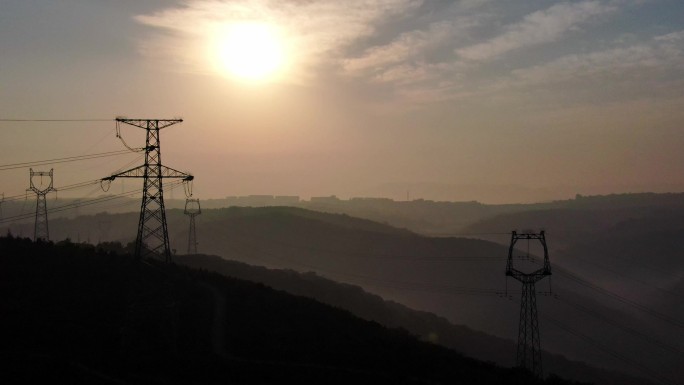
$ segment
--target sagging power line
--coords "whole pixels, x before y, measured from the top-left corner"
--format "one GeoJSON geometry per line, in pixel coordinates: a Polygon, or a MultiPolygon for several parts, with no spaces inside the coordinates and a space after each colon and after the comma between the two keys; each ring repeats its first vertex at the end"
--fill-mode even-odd
{"type": "MultiPolygon", "coordinates": [[[[88,160],[101,158],[121,155],[130,154],[130,151],[126,150],[114,151],[101,153],[89,154],[78,156],[67,157],[25,162],[0,165],[0,171],[4,171],[29,167],[41,166],[55,164],[88,160]]],[[[138,153],[144,149],[137,149],[138,153]]]]}
{"type": "Polygon", "coordinates": [[[0,122],[99,122],[110,121],[113,119],[54,119],[20,119],[4,118],[0,118],[0,122]]]}

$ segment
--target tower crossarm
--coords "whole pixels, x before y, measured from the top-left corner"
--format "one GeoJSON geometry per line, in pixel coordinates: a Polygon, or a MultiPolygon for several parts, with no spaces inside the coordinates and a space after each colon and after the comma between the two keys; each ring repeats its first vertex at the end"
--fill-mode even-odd
{"type": "Polygon", "coordinates": [[[513,233],[513,237],[517,240],[527,240],[525,239],[532,240],[540,240],[545,239],[544,232],[544,231],[539,232],[541,233],[518,233],[514,231],[513,233]]]}
{"type": "Polygon", "coordinates": [[[30,188],[26,191],[32,191],[38,195],[42,194],[46,194],[52,191],[57,191],[53,186],[53,168],[49,171],[33,171],[33,169],[30,169],[30,188]],[[49,177],[49,184],[46,186],[36,186],[33,181],[33,176],[38,176],[42,178],[43,176],[49,177]]]}
{"type": "Polygon", "coordinates": [[[538,281],[551,274],[550,270],[543,268],[537,270],[531,273],[524,273],[514,268],[511,268],[506,271],[506,275],[510,276],[519,281],[523,283],[535,283],[538,281]]]}
{"type": "Polygon", "coordinates": [[[533,276],[540,276],[538,280],[547,275],[551,275],[551,267],[548,254],[548,249],[545,238],[545,232],[541,231],[538,233],[525,233],[519,234],[515,231],[512,231],[511,236],[511,242],[509,248],[506,269],[506,275],[513,277],[519,281],[524,282],[519,277],[524,275],[533,276]],[[538,240],[543,248],[543,267],[535,272],[529,273],[523,273],[513,267],[513,261],[514,247],[519,240],[538,240]]]}
{"type": "MultiPolygon", "coordinates": [[[[150,169],[144,165],[136,167],[101,179],[101,180],[106,181],[112,181],[118,178],[143,178],[150,175],[145,174],[146,169],[150,169]]],[[[182,172],[166,166],[160,165],[161,170],[160,175],[154,177],[165,178],[170,178],[181,179],[184,181],[191,181],[195,178],[193,175],[182,172]]]]}
{"type": "Polygon", "coordinates": [[[119,118],[114,119],[119,122],[142,128],[147,129],[150,123],[155,123],[156,128],[160,129],[179,123],[183,122],[183,119],[137,119],[119,118]]]}
{"type": "Polygon", "coordinates": [[[186,199],[185,209],[184,210],[184,214],[193,216],[201,214],[201,207],[199,199],[186,199]]]}

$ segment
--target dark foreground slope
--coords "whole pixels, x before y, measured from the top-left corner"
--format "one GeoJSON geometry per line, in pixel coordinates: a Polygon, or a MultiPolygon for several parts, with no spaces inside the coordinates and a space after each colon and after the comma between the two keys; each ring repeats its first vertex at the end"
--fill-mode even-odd
{"type": "MultiPolygon", "coordinates": [[[[0,239],[0,354],[3,383],[139,384],[280,383],[381,383],[528,384],[530,379],[525,372],[506,369],[464,357],[454,351],[415,339],[405,331],[388,329],[376,323],[362,320],[343,310],[329,307],[314,300],[290,295],[261,285],[188,268],[149,261],[138,263],[131,258],[65,242],[55,245],[5,237],[0,239]]],[[[545,383],[567,383],[555,377],[545,383]]]]}
{"type": "MultiPolygon", "coordinates": [[[[292,270],[269,269],[207,255],[184,255],[173,258],[177,263],[200,269],[212,271],[228,276],[255,282],[261,282],[269,286],[295,295],[313,298],[321,302],[346,310],[364,319],[377,322],[387,327],[404,329],[424,340],[439,344],[478,359],[497,363],[503,366],[514,366],[516,346],[514,342],[474,330],[466,326],[453,324],[444,318],[428,312],[414,310],[393,301],[387,301],[376,295],[367,292],[358,286],[335,282],[311,272],[307,273],[299,273],[292,270]]],[[[604,385],[641,385],[648,383],[643,379],[630,376],[617,372],[590,366],[582,362],[572,361],[560,355],[543,352],[543,361],[545,371],[575,380],[586,381],[604,385]]]]}

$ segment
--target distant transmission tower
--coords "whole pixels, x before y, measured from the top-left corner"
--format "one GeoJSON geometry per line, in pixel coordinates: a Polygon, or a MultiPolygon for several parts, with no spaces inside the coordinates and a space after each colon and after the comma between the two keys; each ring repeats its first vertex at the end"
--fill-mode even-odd
{"type": "Polygon", "coordinates": [[[35,172],[30,168],[30,186],[29,190],[33,191],[37,197],[34,231],[34,242],[40,239],[49,240],[48,219],[47,212],[46,195],[52,191],[56,191],[53,187],[53,168],[48,172],[35,172]],[[37,175],[41,178],[41,183],[37,187],[34,183],[34,179],[37,175]],[[42,182],[43,177],[49,177],[49,183],[45,188],[42,182]]]}
{"type": "Polygon", "coordinates": [[[516,365],[530,370],[537,379],[543,376],[536,298],[535,283],[547,276],[551,275],[551,271],[544,231],[537,233],[530,233],[518,234],[513,230],[507,259],[506,276],[510,276],[522,283],[522,292],[520,312],[519,330],[516,365]],[[513,267],[513,253],[515,244],[519,240],[537,240],[543,245],[544,257],[543,267],[531,273],[523,273],[513,267]]]}
{"type": "Polygon", "coordinates": [[[201,214],[201,209],[199,199],[186,199],[186,201],[184,213],[190,217],[189,233],[188,242],[188,247],[187,254],[197,254],[197,246],[198,244],[196,234],[196,230],[195,217],[201,214]]]}
{"type": "MultiPolygon", "coordinates": [[[[146,130],[145,164],[101,179],[110,182],[117,178],[144,178],[142,200],[135,247],[135,256],[141,258],[150,255],[162,256],[166,262],[171,262],[171,257],[164,203],[162,181],[169,178],[180,179],[184,182],[189,182],[193,180],[193,176],[162,165],[160,149],[160,129],[182,122],[182,119],[133,119],[117,118],[117,136],[120,137],[119,123],[123,123],[141,128],[146,130]]],[[[191,196],[190,192],[185,194],[191,196]]]]}

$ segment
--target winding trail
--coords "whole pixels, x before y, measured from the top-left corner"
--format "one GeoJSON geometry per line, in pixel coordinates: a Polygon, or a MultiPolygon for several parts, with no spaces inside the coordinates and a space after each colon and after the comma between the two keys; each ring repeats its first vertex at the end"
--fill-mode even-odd
{"type": "Polygon", "coordinates": [[[225,359],[230,358],[225,345],[225,331],[227,316],[226,297],[217,287],[202,281],[201,286],[210,291],[214,298],[214,313],[212,321],[211,340],[213,353],[225,359]]]}

